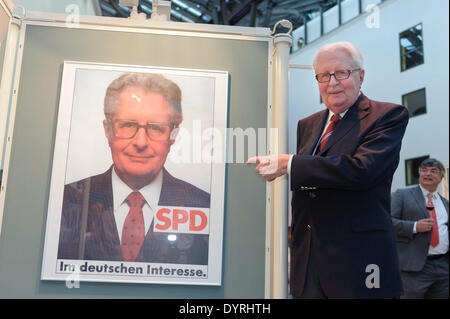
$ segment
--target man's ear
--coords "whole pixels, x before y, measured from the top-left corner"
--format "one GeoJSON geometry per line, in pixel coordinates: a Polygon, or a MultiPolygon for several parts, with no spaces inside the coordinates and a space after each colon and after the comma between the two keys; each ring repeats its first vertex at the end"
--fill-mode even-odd
{"type": "Polygon", "coordinates": [[[361,69],[359,73],[360,75],[360,88],[362,84],[363,83],[365,74],[365,70],[363,69],[361,69]]]}
{"type": "Polygon", "coordinates": [[[106,138],[107,138],[108,142],[111,142],[113,138],[113,134],[112,130],[110,126],[110,122],[106,119],[103,120],[103,125],[106,138]]]}

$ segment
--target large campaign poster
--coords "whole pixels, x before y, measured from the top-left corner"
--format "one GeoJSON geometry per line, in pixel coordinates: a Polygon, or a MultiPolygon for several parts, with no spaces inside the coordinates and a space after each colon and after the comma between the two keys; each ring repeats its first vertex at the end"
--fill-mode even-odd
{"type": "Polygon", "coordinates": [[[64,63],[51,180],[41,280],[157,283],[167,284],[221,285],[221,278],[224,199],[226,127],[228,96],[228,72],[221,71],[104,64],[68,61],[64,63]]]}

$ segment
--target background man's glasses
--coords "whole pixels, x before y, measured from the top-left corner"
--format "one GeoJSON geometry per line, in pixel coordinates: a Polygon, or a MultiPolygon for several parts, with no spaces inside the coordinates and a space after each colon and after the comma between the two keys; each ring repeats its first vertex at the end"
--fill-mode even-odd
{"type": "Polygon", "coordinates": [[[315,75],[316,80],[320,83],[330,82],[331,76],[334,76],[336,80],[343,80],[349,78],[350,74],[353,72],[361,70],[361,68],[355,68],[357,69],[347,70],[337,70],[333,73],[320,73],[315,75]]]}
{"type": "Polygon", "coordinates": [[[144,125],[141,125],[135,121],[125,120],[114,120],[116,121],[109,120],[112,125],[113,131],[116,138],[130,139],[135,137],[137,133],[140,128],[144,128],[147,136],[149,139],[157,141],[166,141],[170,139],[170,135],[173,128],[173,124],[169,122],[151,122],[144,125]]]}
{"type": "Polygon", "coordinates": [[[419,171],[419,173],[423,174],[430,173],[434,175],[438,175],[442,173],[441,172],[439,169],[435,168],[428,169],[426,168],[420,168],[419,171]]]}

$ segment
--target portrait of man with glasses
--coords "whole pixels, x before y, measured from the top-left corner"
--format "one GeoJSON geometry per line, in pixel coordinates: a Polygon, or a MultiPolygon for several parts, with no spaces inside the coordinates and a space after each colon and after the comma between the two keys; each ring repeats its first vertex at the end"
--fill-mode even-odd
{"type": "Polygon", "coordinates": [[[199,188],[170,174],[164,166],[168,155],[175,140],[177,130],[183,118],[181,103],[182,95],[179,86],[173,81],[160,74],[142,73],[124,73],[109,84],[104,99],[104,112],[103,129],[110,151],[113,164],[106,172],[65,185],[59,238],[58,259],[72,259],[189,264],[207,265],[209,234],[153,232],[157,206],[172,206],[210,208],[210,194],[199,188]]]}

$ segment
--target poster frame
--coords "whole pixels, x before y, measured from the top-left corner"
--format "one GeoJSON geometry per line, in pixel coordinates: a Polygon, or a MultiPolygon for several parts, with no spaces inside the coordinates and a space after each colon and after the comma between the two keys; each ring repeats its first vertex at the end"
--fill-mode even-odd
{"type": "MultiPolygon", "coordinates": [[[[226,148],[226,124],[228,104],[228,72],[213,70],[181,69],[176,68],[95,63],[72,61],[65,61],[63,71],[50,190],[41,279],[46,280],[71,280],[74,276],[80,281],[91,281],[168,284],[221,285],[225,170],[226,148]],[[139,73],[160,74],[178,84],[182,90],[183,117],[180,132],[189,132],[185,136],[193,138],[187,145],[195,144],[196,133],[190,128],[183,127],[183,122],[194,123],[194,131],[197,118],[203,118],[203,123],[209,122],[218,135],[214,134],[213,139],[217,137],[221,143],[217,144],[212,140],[212,145],[217,145],[221,156],[219,161],[212,159],[208,162],[199,164],[204,175],[210,174],[206,188],[211,194],[211,207],[202,210],[207,212],[209,233],[208,265],[198,265],[145,262],[137,263],[102,260],[70,260],[57,257],[58,237],[62,217],[64,186],[75,180],[68,177],[72,166],[85,171],[90,162],[83,163],[83,158],[73,159],[71,155],[81,153],[86,149],[96,154],[86,154],[85,158],[102,158],[101,143],[105,154],[104,162],[107,168],[110,164],[107,159],[110,155],[102,131],[102,118],[98,114],[98,109],[109,81],[122,74],[130,72],[139,73]],[[93,98],[97,87],[89,87],[100,82],[102,89],[98,90],[97,99],[93,98]],[[84,123],[89,118],[97,118],[91,126],[84,123]],[[98,141],[91,135],[97,125],[98,141]],[[202,89],[208,83],[212,84],[210,90],[202,89]],[[106,268],[112,275],[105,274],[106,268]],[[170,268],[172,273],[166,276],[170,268]],[[93,101],[91,105],[85,101],[93,101]],[[72,142],[78,139],[78,144],[72,142]],[[101,80],[105,77],[110,80],[101,80]],[[88,147],[89,142],[93,147],[88,147]]],[[[170,163],[166,162],[180,179],[187,179],[192,171],[189,167],[190,163],[170,163]]],[[[158,232],[157,227],[163,222],[157,219],[158,214],[154,208],[154,232],[158,232]]],[[[188,211],[193,208],[177,207],[188,211]]],[[[81,176],[94,174],[81,173],[81,176]]],[[[167,207],[158,206],[158,210],[167,207]]],[[[177,234],[172,230],[171,235],[177,234]]]]}

